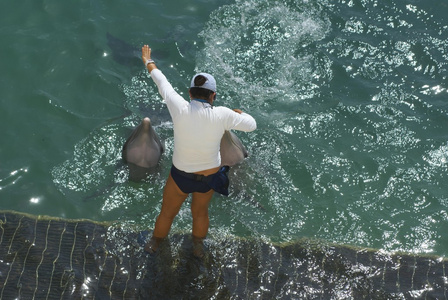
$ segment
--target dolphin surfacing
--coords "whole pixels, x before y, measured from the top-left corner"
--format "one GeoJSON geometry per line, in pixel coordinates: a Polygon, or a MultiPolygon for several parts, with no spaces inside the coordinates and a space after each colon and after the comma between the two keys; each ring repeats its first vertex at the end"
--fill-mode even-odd
{"type": "Polygon", "coordinates": [[[157,165],[164,150],[164,146],[161,142],[159,137],[152,126],[150,120],[147,116],[133,131],[123,146],[122,151],[122,159],[129,165],[129,180],[138,182],[146,178],[151,170],[157,165]]]}
{"type": "Polygon", "coordinates": [[[221,140],[220,147],[221,162],[221,166],[233,166],[240,163],[248,156],[248,152],[240,140],[233,132],[229,131],[225,131],[225,132],[221,140]]]}
{"type": "MultiPolygon", "coordinates": [[[[147,116],[133,131],[123,146],[122,151],[122,160],[129,165],[129,180],[138,182],[146,178],[152,169],[156,167],[165,149],[153,127],[150,120],[147,116]]],[[[248,156],[248,152],[238,137],[232,131],[225,131],[221,140],[220,144],[221,166],[233,166],[239,164],[248,156]]]]}

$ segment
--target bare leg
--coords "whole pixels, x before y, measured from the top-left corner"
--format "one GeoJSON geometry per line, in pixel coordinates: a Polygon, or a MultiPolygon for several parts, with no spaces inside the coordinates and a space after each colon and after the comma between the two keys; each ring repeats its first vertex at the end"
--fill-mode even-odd
{"type": "Polygon", "coordinates": [[[145,247],[145,251],[152,253],[156,251],[159,245],[160,241],[164,239],[168,235],[173,221],[175,217],[178,213],[180,209],[188,194],[182,192],[176,184],[172,178],[170,173],[168,178],[164,189],[162,205],[161,211],[156,221],[152,239],[147,243],[145,247]]]}
{"type": "Polygon", "coordinates": [[[208,192],[204,193],[193,193],[193,196],[191,208],[193,219],[193,230],[192,234],[193,240],[193,254],[198,257],[203,257],[204,253],[203,246],[203,241],[208,233],[209,223],[208,207],[214,192],[212,189],[208,192]]]}
{"type": "Polygon", "coordinates": [[[191,208],[193,220],[193,236],[200,238],[205,238],[208,232],[209,222],[208,207],[211,199],[214,193],[214,190],[210,190],[209,192],[203,193],[193,193],[191,208]]]}

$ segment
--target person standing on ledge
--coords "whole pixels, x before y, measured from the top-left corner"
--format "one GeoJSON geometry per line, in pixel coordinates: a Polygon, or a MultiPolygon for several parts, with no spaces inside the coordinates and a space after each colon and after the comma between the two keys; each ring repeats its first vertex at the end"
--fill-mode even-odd
{"type": "Polygon", "coordinates": [[[212,106],[216,96],[216,81],[212,75],[205,73],[196,74],[192,79],[189,91],[190,103],[176,92],[162,72],[157,68],[155,63],[151,58],[151,48],[145,44],[142,48],[142,59],[161,96],[166,103],[173,122],[174,132],[174,146],[171,171],[165,184],[161,211],[156,220],[152,237],[145,245],[145,252],[154,253],[163,239],[167,237],[174,219],[188,195],[192,193],[191,209],[193,221],[192,231],[193,249],[193,254],[198,257],[204,256],[203,242],[208,232],[209,224],[208,207],[214,191],[227,195],[227,188],[229,184],[227,174],[228,168],[221,167],[220,142],[225,130],[233,129],[248,132],[256,130],[256,122],[254,118],[238,109],[233,110],[222,106],[212,106]]]}

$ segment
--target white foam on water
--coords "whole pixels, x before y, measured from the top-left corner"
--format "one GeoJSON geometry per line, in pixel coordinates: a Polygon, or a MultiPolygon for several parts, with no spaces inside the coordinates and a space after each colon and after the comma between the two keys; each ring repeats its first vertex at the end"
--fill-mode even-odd
{"type": "Polygon", "coordinates": [[[448,143],[447,145],[443,145],[436,149],[428,151],[428,153],[422,158],[429,164],[434,167],[440,167],[442,171],[446,172],[448,168],[448,143]]]}
{"type": "MultiPolygon", "coordinates": [[[[232,193],[230,198],[215,196],[210,207],[211,232],[244,236],[251,235],[271,240],[287,241],[302,236],[314,236],[336,242],[380,247],[389,251],[399,250],[421,252],[430,252],[437,248],[438,232],[435,228],[438,222],[446,221],[446,209],[434,214],[429,203],[446,202],[446,197],[436,198],[444,193],[442,183],[447,166],[447,148],[434,138],[423,136],[420,127],[427,126],[431,130],[436,122],[429,121],[435,116],[442,120],[446,113],[443,109],[425,102],[428,96],[444,95],[446,88],[440,81],[447,66],[440,58],[447,58],[445,41],[421,33],[400,40],[389,33],[411,28],[411,20],[391,3],[380,16],[374,14],[377,3],[362,1],[363,10],[349,16],[341,12],[334,13],[342,19],[341,24],[331,24],[326,14],[332,5],[311,1],[271,1],[238,0],[214,11],[200,35],[199,50],[196,57],[196,71],[212,72],[218,83],[217,105],[243,109],[256,117],[259,129],[252,133],[238,135],[251,154],[242,166],[232,169],[232,193]],[[348,83],[361,85],[357,89],[361,96],[346,95],[352,92],[351,85],[341,92],[338,87],[348,83]],[[406,75],[409,70],[416,72],[415,78],[406,75]],[[419,83],[420,78],[431,82],[419,83]],[[359,92],[365,86],[365,95],[359,92]],[[428,191],[427,186],[436,187],[428,191]]],[[[74,157],[53,170],[55,183],[63,193],[90,191],[110,179],[118,184],[102,198],[101,208],[105,213],[121,210],[123,218],[131,223],[138,218],[150,228],[158,211],[165,177],[139,187],[126,184],[124,169],[114,170],[113,164],[120,159],[120,149],[125,137],[119,130],[134,125],[143,111],[153,119],[158,118],[156,130],[165,141],[166,150],[161,168],[168,171],[173,146],[171,121],[154,85],[146,74],[141,73],[122,89],[126,97],[125,106],[133,115],[120,123],[107,125],[91,134],[74,149],[74,157]]],[[[172,67],[162,69],[171,82],[183,89],[191,76],[188,71],[172,67]]],[[[191,228],[191,217],[188,201],[173,225],[175,231],[191,228]]],[[[338,10],[354,7],[339,3],[338,10]]]]}
{"type": "Polygon", "coordinates": [[[223,6],[212,14],[206,27],[200,34],[205,45],[204,49],[198,54],[196,64],[198,70],[206,70],[216,75],[218,84],[218,93],[230,97],[238,97],[240,101],[244,99],[245,104],[258,106],[273,99],[277,101],[296,101],[313,97],[318,91],[320,84],[328,82],[332,72],[327,69],[329,63],[325,58],[319,57],[304,49],[325,38],[329,30],[329,22],[322,14],[317,7],[308,6],[304,7],[300,1],[293,3],[266,1],[251,1],[238,1],[234,4],[223,6]]]}

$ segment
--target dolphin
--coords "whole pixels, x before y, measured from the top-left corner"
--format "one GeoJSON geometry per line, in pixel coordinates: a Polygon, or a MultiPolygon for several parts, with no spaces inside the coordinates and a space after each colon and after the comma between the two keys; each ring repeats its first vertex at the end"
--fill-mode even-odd
{"type": "Polygon", "coordinates": [[[238,137],[231,131],[226,130],[221,140],[220,144],[221,166],[232,166],[236,165],[240,163],[248,156],[248,152],[238,137]]]}
{"type": "Polygon", "coordinates": [[[142,121],[133,131],[123,146],[122,151],[122,159],[129,165],[129,180],[137,182],[146,178],[149,173],[158,163],[164,150],[164,146],[161,142],[159,137],[152,126],[149,118],[145,117],[142,121]]]}
{"type": "MultiPolygon", "coordinates": [[[[150,171],[157,165],[160,160],[161,156],[165,149],[153,127],[149,118],[145,117],[142,121],[133,131],[123,146],[122,151],[122,160],[127,163],[129,167],[129,180],[138,182],[146,178],[150,171]]],[[[248,156],[248,152],[238,137],[232,131],[225,131],[221,140],[220,144],[221,166],[234,166],[242,162],[248,156]]]]}
{"type": "MultiPolygon", "coordinates": [[[[227,166],[231,167],[241,163],[244,159],[248,157],[248,152],[244,146],[239,138],[231,131],[225,131],[221,140],[220,147],[221,162],[221,166],[227,166]]],[[[256,207],[265,211],[266,210],[263,205],[262,205],[251,196],[246,196],[245,199],[252,205],[256,207]]]]}

